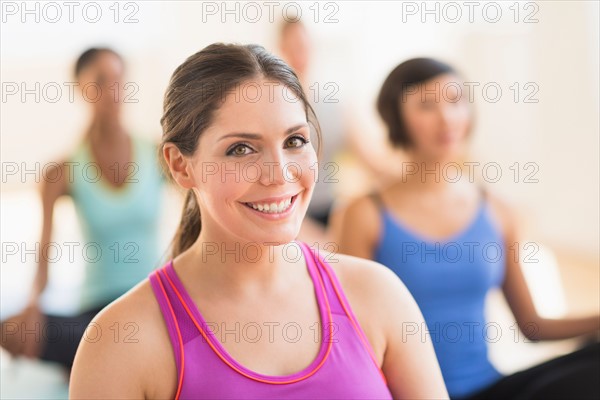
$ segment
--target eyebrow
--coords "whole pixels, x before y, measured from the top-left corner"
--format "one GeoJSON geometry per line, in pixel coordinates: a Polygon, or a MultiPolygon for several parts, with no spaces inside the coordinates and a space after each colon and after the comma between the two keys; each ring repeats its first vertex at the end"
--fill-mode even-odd
{"type": "MultiPolygon", "coordinates": [[[[218,141],[220,141],[224,139],[232,137],[236,137],[250,139],[259,139],[263,136],[262,135],[254,133],[234,132],[235,133],[230,133],[219,138],[218,141]]],[[[302,123],[289,128],[284,132],[283,136],[285,136],[291,133],[300,129],[301,128],[308,127],[308,123],[302,123]]]]}

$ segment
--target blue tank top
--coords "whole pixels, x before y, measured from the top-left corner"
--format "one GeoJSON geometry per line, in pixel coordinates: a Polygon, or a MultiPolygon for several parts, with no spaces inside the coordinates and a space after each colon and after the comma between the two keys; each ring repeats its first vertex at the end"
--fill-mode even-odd
{"type": "Polygon", "coordinates": [[[491,219],[488,202],[483,198],[478,209],[475,219],[462,231],[444,241],[428,240],[413,232],[387,210],[377,195],[373,195],[382,215],[382,230],[375,254],[375,260],[393,270],[400,278],[416,300],[424,317],[429,334],[420,326],[407,326],[405,334],[419,335],[432,341],[449,394],[453,398],[470,395],[492,384],[502,377],[488,359],[488,341],[493,340],[498,333],[494,323],[487,323],[484,317],[485,298],[489,290],[500,285],[504,278],[505,268],[505,259],[503,238],[491,219]]]}
{"type": "MultiPolygon", "coordinates": [[[[69,193],[73,200],[85,242],[79,247],[85,267],[85,272],[81,296],[80,311],[102,307],[114,300],[145,278],[152,270],[161,264],[158,242],[158,221],[161,198],[161,188],[164,180],[157,157],[155,144],[141,138],[132,137],[133,159],[129,166],[121,165],[118,173],[126,174],[127,179],[123,186],[117,188],[107,181],[110,177],[103,176],[91,153],[89,141],[85,140],[79,145],[71,158],[73,175],[72,180],[69,184],[69,193]]],[[[116,168],[104,173],[117,173],[116,168]]]]}

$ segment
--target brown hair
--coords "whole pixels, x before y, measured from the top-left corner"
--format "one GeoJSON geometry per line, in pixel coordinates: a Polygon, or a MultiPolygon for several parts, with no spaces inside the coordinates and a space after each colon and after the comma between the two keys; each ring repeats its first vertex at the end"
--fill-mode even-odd
{"type": "Polygon", "coordinates": [[[450,73],[457,74],[454,68],[447,64],[430,58],[413,58],[398,65],[388,76],[384,82],[380,91],[377,101],[377,109],[388,129],[388,136],[389,140],[393,146],[406,148],[411,145],[410,137],[402,119],[401,102],[402,97],[405,90],[440,75],[450,73]]]}
{"type": "MultiPolygon", "coordinates": [[[[317,133],[318,153],[321,146],[321,133],[317,118],[305,95],[296,75],[287,64],[258,45],[241,45],[217,43],[208,46],[188,58],[174,71],[165,94],[161,123],[163,131],[162,143],[159,147],[159,159],[167,172],[168,168],[162,155],[162,149],[166,143],[173,143],[185,156],[192,156],[196,150],[200,136],[204,130],[210,126],[215,112],[221,105],[225,95],[232,89],[250,79],[260,77],[275,81],[284,85],[301,101],[304,106],[308,123],[317,133]]],[[[174,258],[190,247],[197,239],[201,230],[200,210],[193,190],[189,189],[185,198],[181,220],[171,245],[171,257],[174,258]]]]}
{"type": "Polygon", "coordinates": [[[124,65],[124,62],[120,54],[114,50],[110,48],[106,47],[92,47],[83,52],[78,58],[75,64],[73,73],[75,78],[77,79],[83,70],[90,65],[95,61],[97,57],[103,53],[109,53],[115,55],[124,65]]]}

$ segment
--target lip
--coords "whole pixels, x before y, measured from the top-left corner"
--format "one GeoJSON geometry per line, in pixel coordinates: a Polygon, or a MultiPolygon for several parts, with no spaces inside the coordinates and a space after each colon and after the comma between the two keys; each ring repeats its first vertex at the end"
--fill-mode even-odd
{"type": "Polygon", "coordinates": [[[267,199],[254,202],[240,202],[245,209],[254,214],[268,220],[281,220],[286,218],[290,216],[295,210],[298,197],[302,192],[296,193],[298,194],[288,196],[280,197],[274,197],[267,199]],[[291,197],[291,204],[286,210],[281,213],[266,213],[256,210],[246,203],[279,202],[287,199],[291,197]]]}

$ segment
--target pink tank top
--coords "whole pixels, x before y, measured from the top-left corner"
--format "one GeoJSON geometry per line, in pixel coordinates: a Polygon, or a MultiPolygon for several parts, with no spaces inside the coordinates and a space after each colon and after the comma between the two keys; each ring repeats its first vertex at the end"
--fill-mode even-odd
{"type": "Polygon", "coordinates": [[[283,376],[271,376],[255,372],[240,364],[228,354],[185,290],[174,269],[171,261],[161,268],[152,272],[149,277],[153,290],[158,301],[169,332],[177,367],[178,381],[175,399],[217,398],[222,399],[259,398],[264,399],[350,398],[357,399],[392,399],[383,374],[376,362],[371,347],[352,310],[331,267],[319,254],[302,242],[296,241],[302,250],[315,290],[321,319],[319,326],[322,331],[320,349],[315,359],[304,369],[294,374],[283,376]]]}

